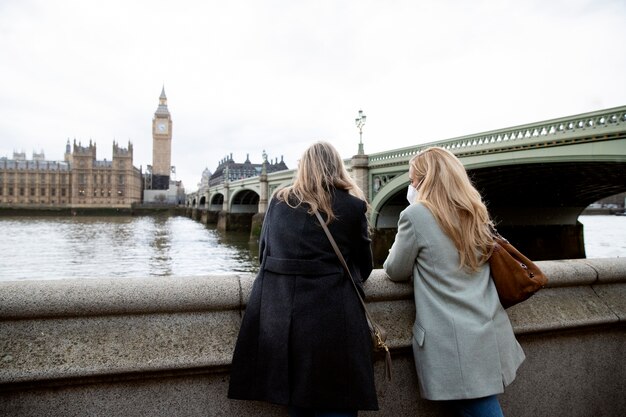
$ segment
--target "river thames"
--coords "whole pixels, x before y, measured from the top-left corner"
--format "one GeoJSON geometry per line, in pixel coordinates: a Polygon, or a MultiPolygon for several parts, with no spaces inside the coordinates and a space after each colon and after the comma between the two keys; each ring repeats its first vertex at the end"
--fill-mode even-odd
{"type": "MultiPolygon", "coordinates": [[[[191,276],[238,272],[256,272],[258,268],[258,245],[249,243],[249,233],[224,233],[185,217],[151,216],[128,216],[18,217],[0,217],[0,280],[84,278],[109,278],[191,276]]],[[[587,258],[626,257],[626,216],[595,215],[578,218],[584,225],[587,258]]]]}

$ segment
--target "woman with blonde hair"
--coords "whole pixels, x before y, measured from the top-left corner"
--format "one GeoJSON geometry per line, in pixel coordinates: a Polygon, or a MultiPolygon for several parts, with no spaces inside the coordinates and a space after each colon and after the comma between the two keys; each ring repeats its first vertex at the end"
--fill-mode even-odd
{"type": "Polygon", "coordinates": [[[372,256],[366,215],[368,207],[362,192],[349,175],[336,149],[328,142],[318,142],[309,147],[301,158],[293,185],[278,191],[271,200],[264,219],[260,240],[260,269],[252,288],[233,356],[228,398],[250,400],[260,400],[288,406],[290,417],[312,416],[356,416],[359,410],[378,410],[373,373],[371,339],[364,312],[357,295],[314,212],[318,210],[325,220],[346,261],[359,289],[372,271],[372,256]]]}
{"type": "Polygon", "coordinates": [[[409,161],[408,207],[400,214],[396,238],[383,267],[389,278],[394,281],[413,280],[416,311],[412,343],[421,396],[429,400],[444,400],[459,416],[503,416],[497,397],[515,377],[518,368],[526,357],[515,337],[508,316],[499,301],[495,287],[491,279],[488,260],[494,244],[491,232],[492,221],[478,191],[473,186],[462,163],[449,151],[435,146],[424,150],[409,161]]]}

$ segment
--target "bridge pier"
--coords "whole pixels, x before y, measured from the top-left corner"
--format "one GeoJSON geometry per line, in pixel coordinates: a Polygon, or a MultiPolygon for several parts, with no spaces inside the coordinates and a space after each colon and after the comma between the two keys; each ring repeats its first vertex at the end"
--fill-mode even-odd
{"type": "Polygon", "coordinates": [[[351,175],[354,180],[359,187],[365,194],[368,201],[371,201],[371,197],[369,191],[369,178],[368,155],[362,155],[357,154],[352,157],[351,164],[351,175]]]}
{"type": "MultiPolygon", "coordinates": [[[[498,232],[506,238],[519,250],[530,259],[534,261],[568,259],[581,259],[586,257],[584,241],[583,225],[578,221],[576,225],[548,225],[498,226],[498,232]]],[[[375,230],[372,235],[372,247],[374,266],[380,268],[385,260],[397,234],[397,228],[386,228],[375,230]]]]}
{"type": "Polygon", "coordinates": [[[218,212],[207,210],[206,213],[206,222],[205,220],[204,224],[217,224],[219,212],[218,212]]]}
{"type": "Polygon", "coordinates": [[[192,219],[196,220],[204,225],[213,224],[217,223],[218,216],[218,212],[213,212],[207,209],[195,209],[195,218],[192,212],[192,219]]]}
{"type": "Polygon", "coordinates": [[[385,228],[383,229],[377,229],[373,231],[371,236],[372,242],[372,249],[374,268],[382,268],[382,266],[394,241],[397,232],[397,228],[385,228]]]}
{"type": "Polygon", "coordinates": [[[512,243],[517,248],[529,258],[535,260],[581,259],[586,257],[584,241],[583,225],[579,222],[574,225],[535,225],[513,226],[504,226],[498,227],[498,231],[512,243]]]}
{"type": "Polygon", "coordinates": [[[264,211],[263,213],[257,213],[253,215],[251,220],[250,237],[250,242],[255,243],[259,241],[260,236],[265,215],[264,211]]]}
{"type": "Polygon", "coordinates": [[[229,213],[224,211],[218,212],[217,223],[217,229],[222,232],[231,231],[251,231],[253,213],[229,213]]]}

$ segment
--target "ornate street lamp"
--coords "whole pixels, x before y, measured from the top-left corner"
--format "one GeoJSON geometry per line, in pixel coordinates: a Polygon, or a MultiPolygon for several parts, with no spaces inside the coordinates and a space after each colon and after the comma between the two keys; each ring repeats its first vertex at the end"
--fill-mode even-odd
{"type": "Polygon", "coordinates": [[[360,138],[359,142],[358,153],[359,155],[363,155],[364,153],[363,145],[362,140],[362,129],[366,121],[366,116],[361,109],[358,113],[359,117],[355,119],[356,125],[359,130],[360,138]]]}
{"type": "Polygon", "coordinates": [[[266,168],[268,156],[265,150],[265,148],[262,153],[262,170],[261,172],[263,175],[267,173],[267,168],[266,168]]]}

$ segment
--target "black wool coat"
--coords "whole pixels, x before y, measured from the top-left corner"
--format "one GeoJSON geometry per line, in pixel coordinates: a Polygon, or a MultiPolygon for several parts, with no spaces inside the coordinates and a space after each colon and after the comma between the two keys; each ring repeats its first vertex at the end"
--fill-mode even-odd
{"type": "MultiPolygon", "coordinates": [[[[243,319],[233,356],[228,397],[235,399],[260,400],[278,404],[324,409],[378,410],[373,372],[371,339],[364,312],[356,293],[315,215],[307,214],[308,206],[304,205],[294,209],[285,203],[272,198],[265,217],[260,239],[260,270],[255,280],[243,319]]],[[[372,254],[365,211],[366,203],[340,189],[333,192],[333,212],[337,218],[328,225],[359,287],[372,271],[372,254]]]]}

